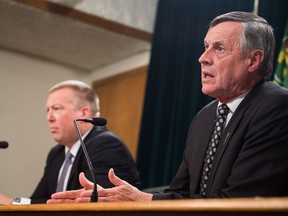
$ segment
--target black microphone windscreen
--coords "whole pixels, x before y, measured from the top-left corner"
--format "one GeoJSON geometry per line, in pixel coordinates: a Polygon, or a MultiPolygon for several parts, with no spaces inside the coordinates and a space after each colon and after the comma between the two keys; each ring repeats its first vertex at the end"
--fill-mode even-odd
{"type": "Polygon", "coordinates": [[[87,118],[79,119],[75,119],[75,121],[81,121],[90,123],[94,125],[95,126],[105,126],[107,124],[107,120],[105,118],[95,117],[93,118],[87,118]]]}
{"type": "Polygon", "coordinates": [[[8,142],[4,141],[0,141],[0,148],[4,148],[2,149],[8,148],[9,145],[8,142]]]}
{"type": "Polygon", "coordinates": [[[105,118],[95,117],[96,118],[92,118],[92,122],[91,123],[95,126],[105,126],[107,124],[107,120],[105,118]]]}

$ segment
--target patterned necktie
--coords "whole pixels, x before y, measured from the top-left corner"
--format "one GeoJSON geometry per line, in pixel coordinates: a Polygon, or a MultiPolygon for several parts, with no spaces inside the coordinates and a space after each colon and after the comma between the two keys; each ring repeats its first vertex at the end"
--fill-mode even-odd
{"type": "Polygon", "coordinates": [[[62,172],[57,184],[56,192],[61,192],[63,191],[65,179],[70,165],[72,164],[72,160],[73,156],[70,152],[69,150],[66,154],[63,167],[62,172]]]}
{"type": "Polygon", "coordinates": [[[220,135],[225,125],[226,118],[229,111],[229,107],[225,104],[221,104],[218,108],[218,113],[215,125],[214,126],[214,130],[207,150],[206,155],[204,159],[204,163],[200,185],[200,194],[204,196],[206,195],[206,192],[208,179],[212,165],[216,152],[217,147],[220,139],[220,135]]]}

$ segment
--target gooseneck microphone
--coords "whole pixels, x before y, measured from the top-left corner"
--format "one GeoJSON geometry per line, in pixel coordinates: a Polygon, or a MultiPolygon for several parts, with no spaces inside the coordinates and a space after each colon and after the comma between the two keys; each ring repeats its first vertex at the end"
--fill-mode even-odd
{"type": "Polygon", "coordinates": [[[105,118],[95,117],[94,118],[90,118],[76,119],[76,121],[81,121],[90,123],[94,125],[95,126],[105,126],[107,124],[107,120],[105,118]]]}
{"type": "Polygon", "coordinates": [[[8,142],[4,141],[0,141],[0,147],[1,149],[5,149],[8,148],[9,145],[8,142]]]}
{"type": "Polygon", "coordinates": [[[80,142],[86,159],[89,169],[91,173],[93,182],[94,184],[94,188],[92,193],[90,202],[97,202],[98,200],[97,184],[96,179],[94,173],[94,169],[89,156],[85,145],[83,140],[79,129],[77,123],[77,121],[81,121],[90,123],[94,125],[95,126],[104,126],[107,124],[107,120],[104,118],[98,118],[94,117],[96,118],[92,118],[76,119],[74,120],[74,124],[77,131],[80,142]]]}

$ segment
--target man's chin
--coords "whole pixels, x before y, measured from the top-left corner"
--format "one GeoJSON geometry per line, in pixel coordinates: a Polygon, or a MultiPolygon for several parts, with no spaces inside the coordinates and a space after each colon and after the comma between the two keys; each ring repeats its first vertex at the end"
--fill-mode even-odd
{"type": "Polygon", "coordinates": [[[211,97],[216,97],[214,95],[214,91],[210,88],[203,86],[202,87],[202,93],[211,97]]]}
{"type": "Polygon", "coordinates": [[[53,137],[54,141],[59,144],[63,143],[60,141],[62,140],[56,137],[53,137]]]}

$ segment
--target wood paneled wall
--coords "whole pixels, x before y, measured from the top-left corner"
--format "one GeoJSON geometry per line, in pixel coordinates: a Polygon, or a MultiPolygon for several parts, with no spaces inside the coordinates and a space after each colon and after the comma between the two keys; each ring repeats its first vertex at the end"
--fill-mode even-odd
{"type": "Polygon", "coordinates": [[[138,139],[140,130],[143,105],[146,85],[147,73],[147,66],[144,66],[113,77],[98,81],[93,83],[93,87],[100,99],[100,116],[106,118],[108,122],[107,125],[108,128],[115,133],[126,143],[132,154],[136,160],[136,156],[138,144],[138,139]]]}

